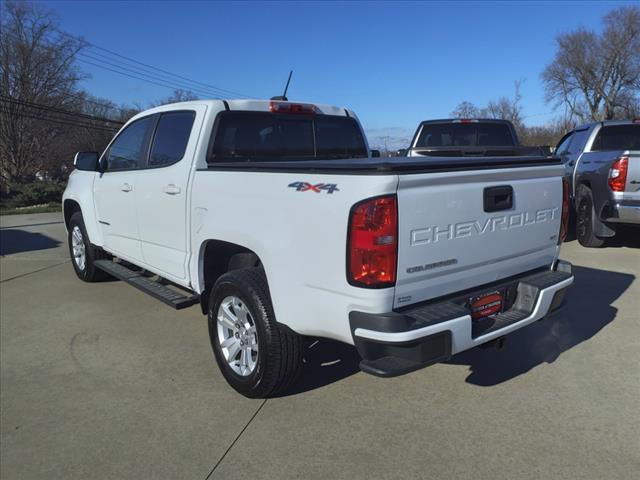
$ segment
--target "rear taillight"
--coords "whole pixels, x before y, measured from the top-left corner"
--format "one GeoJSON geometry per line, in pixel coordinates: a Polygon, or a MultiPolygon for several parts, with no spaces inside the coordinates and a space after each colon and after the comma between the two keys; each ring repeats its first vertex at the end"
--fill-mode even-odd
{"type": "Polygon", "coordinates": [[[389,195],[366,200],[357,204],[351,209],[349,223],[347,253],[347,275],[349,284],[369,288],[381,288],[394,286],[396,279],[397,249],[398,242],[397,235],[398,226],[397,199],[396,195],[389,195]]]}
{"type": "Polygon", "coordinates": [[[608,182],[609,185],[612,190],[620,192],[624,191],[627,177],[628,163],[628,157],[619,157],[612,165],[609,171],[608,182]]]}
{"type": "Polygon", "coordinates": [[[570,186],[569,181],[563,177],[562,207],[561,216],[561,224],[559,237],[558,241],[558,245],[565,241],[567,236],[569,227],[570,205],[570,201],[569,194],[570,186]]]}

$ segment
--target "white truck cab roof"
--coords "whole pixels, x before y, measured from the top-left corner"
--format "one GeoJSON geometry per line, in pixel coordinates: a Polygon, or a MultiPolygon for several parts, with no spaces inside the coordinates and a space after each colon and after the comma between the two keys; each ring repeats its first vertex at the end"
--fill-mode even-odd
{"type": "Polygon", "coordinates": [[[207,99],[173,103],[163,105],[143,111],[131,118],[127,123],[134,121],[142,117],[157,113],[179,110],[188,109],[195,106],[205,106],[214,110],[247,111],[262,111],[267,112],[272,111],[272,105],[293,106],[300,106],[314,108],[315,113],[339,116],[347,116],[357,118],[355,113],[343,107],[339,107],[326,104],[322,104],[303,102],[276,100],[246,99],[207,99]]]}

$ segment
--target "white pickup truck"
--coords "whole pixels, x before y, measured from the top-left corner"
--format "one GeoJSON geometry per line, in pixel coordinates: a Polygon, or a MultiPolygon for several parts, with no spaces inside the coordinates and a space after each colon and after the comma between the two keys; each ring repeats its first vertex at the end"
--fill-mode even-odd
{"type": "Polygon", "coordinates": [[[266,397],[289,387],[302,368],[302,336],[325,337],[355,345],[362,358],[361,370],[380,376],[399,375],[448,358],[454,354],[490,342],[542,318],[561,304],[565,290],[573,281],[571,265],[558,259],[569,210],[567,185],[563,185],[564,168],[558,159],[541,157],[424,158],[369,158],[367,142],[356,116],[348,109],[283,101],[210,100],[167,105],[139,113],[122,128],[101,156],[94,152],[79,153],[62,201],[73,267],[81,280],[94,281],[113,275],[179,309],[199,302],[208,319],[210,340],[216,360],[230,386],[248,397],[266,397]]]}

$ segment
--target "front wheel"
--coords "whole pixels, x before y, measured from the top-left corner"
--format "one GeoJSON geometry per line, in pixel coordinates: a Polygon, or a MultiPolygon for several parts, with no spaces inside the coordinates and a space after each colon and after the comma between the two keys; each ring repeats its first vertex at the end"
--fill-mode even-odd
{"type": "Polygon", "coordinates": [[[578,199],[576,217],[576,236],[580,244],[585,247],[596,248],[602,247],[605,243],[605,239],[597,237],[594,233],[594,221],[595,213],[593,205],[593,197],[590,189],[582,186],[578,199]]]}
{"type": "Polygon", "coordinates": [[[76,212],[70,218],[68,230],[68,242],[71,261],[76,275],[82,280],[88,282],[94,282],[103,280],[109,277],[105,272],[95,267],[94,261],[106,257],[101,249],[91,244],[80,212],[76,212]]]}
{"type": "Polygon", "coordinates": [[[236,391],[250,398],[265,398],[287,389],[298,377],[302,364],[302,341],[300,336],[286,327],[276,322],[265,275],[261,268],[250,268],[228,272],[220,277],[211,291],[208,315],[208,326],[211,345],[217,362],[223,375],[227,381],[236,391]]]}

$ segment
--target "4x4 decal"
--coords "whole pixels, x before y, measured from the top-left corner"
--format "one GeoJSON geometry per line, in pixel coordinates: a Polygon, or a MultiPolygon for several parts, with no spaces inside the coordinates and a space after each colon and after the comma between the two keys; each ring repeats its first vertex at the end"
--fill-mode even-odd
{"type": "Polygon", "coordinates": [[[329,195],[336,191],[339,191],[337,184],[327,184],[323,183],[313,184],[306,182],[299,182],[293,182],[287,186],[291,188],[295,188],[299,192],[311,191],[316,193],[320,193],[325,190],[329,195]]]}

